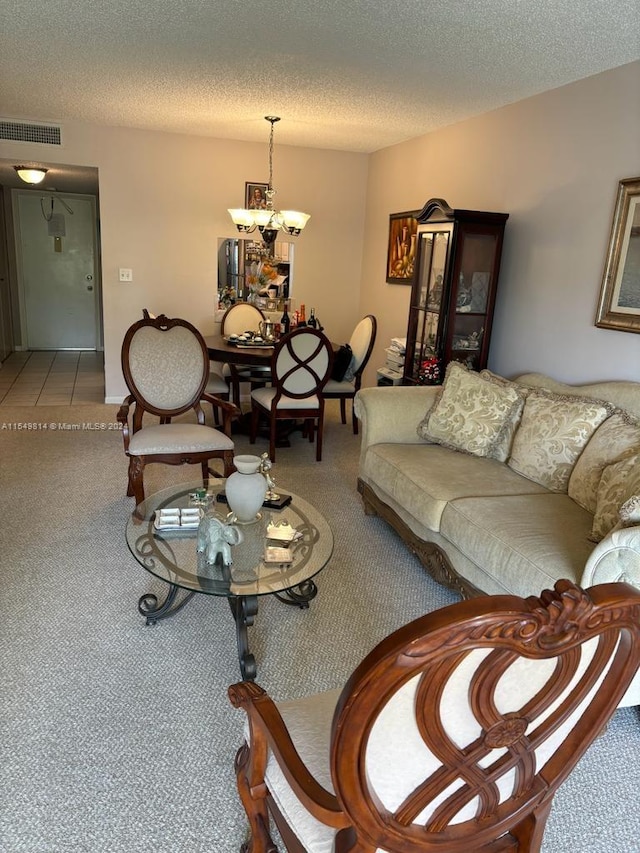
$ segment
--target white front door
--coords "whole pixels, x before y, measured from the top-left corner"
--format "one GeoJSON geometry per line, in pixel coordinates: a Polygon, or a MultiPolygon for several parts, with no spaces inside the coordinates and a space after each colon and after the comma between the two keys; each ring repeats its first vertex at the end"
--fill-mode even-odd
{"type": "Polygon", "coordinates": [[[15,190],[16,247],[21,288],[23,323],[23,343],[29,349],[96,349],[98,344],[98,308],[99,286],[96,261],[97,233],[95,199],[90,196],[15,190]]]}

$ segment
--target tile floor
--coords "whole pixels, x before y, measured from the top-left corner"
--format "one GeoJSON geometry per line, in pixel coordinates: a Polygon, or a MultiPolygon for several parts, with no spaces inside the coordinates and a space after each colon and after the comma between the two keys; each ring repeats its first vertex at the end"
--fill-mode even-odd
{"type": "Polygon", "coordinates": [[[105,392],[103,352],[91,351],[24,351],[12,353],[0,366],[0,405],[68,405],[104,403],[105,392]]]}

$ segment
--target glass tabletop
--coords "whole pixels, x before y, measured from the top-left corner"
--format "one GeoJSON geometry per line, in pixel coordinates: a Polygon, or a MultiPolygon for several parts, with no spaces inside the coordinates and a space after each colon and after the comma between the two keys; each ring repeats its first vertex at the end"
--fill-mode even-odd
{"type": "MultiPolygon", "coordinates": [[[[264,595],[289,589],[305,582],[321,571],[330,559],[333,549],[333,535],[327,521],[311,504],[287,490],[292,497],[291,503],[282,509],[261,509],[260,519],[254,523],[239,525],[244,540],[231,548],[233,564],[227,566],[206,563],[205,554],[196,552],[197,529],[159,530],[153,522],[160,510],[191,508],[199,503],[190,496],[203,487],[201,482],[170,487],[150,496],[138,506],[129,518],[126,529],[127,544],[134,557],[147,571],[166,582],[191,591],[225,597],[264,595]],[[288,546],[293,554],[291,563],[282,567],[264,562],[266,544],[276,544],[267,539],[267,526],[271,524],[288,523],[302,535],[288,546]]],[[[214,512],[223,519],[228,513],[227,505],[216,500],[217,493],[224,492],[225,479],[209,482],[207,512],[214,512]]]]}

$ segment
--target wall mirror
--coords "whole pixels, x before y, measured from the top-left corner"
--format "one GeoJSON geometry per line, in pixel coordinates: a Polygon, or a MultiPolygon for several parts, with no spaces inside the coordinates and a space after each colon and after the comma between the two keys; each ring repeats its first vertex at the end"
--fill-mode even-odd
{"type": "Polygon", "coordinates": [[[269,258],[267,246],[260,240],[254,240],[234,238],[218,238],[218,299],[224,306],[236,301],[254,301],[258,296],[261,300],[268,299],[278,303],[292,295],[293,275],[293,243],[276,241],[274,245],[274,256],[269,258]]]}

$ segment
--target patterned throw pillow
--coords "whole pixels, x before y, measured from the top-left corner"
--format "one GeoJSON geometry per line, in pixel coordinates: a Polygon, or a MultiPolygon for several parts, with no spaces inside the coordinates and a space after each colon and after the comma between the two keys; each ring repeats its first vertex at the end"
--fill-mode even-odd
{"type": "Polygon", "coordinates": [[[616,411],[595,431],[576,463],[571,475],[568,486],[568,495],[581,506],[593,514],[596,508],[598,486],[603,472],[606,467],[634,450],[640,450],[640,422],[623,412],[616,411]]]}
{"type": "Polygon", "coordinates": [[[631,498],[640,493],[640,452],[628,455],[606,467],[603,473],[598,487],[596,511],[593,522],[590,539],[597,542],[607,535],[618,522],[621,507],[631,498]]]}
{"type": "Polygon", "coordinates": [[[518,384],[496,374],[487,369],[483,369],[480,373],[480,376],[503,385],[514,389],[520,396],[521,400],[521,404],[513,409],[508,423],[503,433],[502,440],[495,446],[494,451],[491,456],[499,461],[506,462],[510,455],[514,436],[520,422],[525,400],[529,392],[529,388],[518,384]]]}
{"type": "Polygon", "coordinates": [[[532,390],[527,397],[519,427],[515,435],[508,465],[523,476],[555,492],[567,492],[569,479],[573,468],[580,454],[596,429],[612,412],[613,407],[601,401],[567,395],[558,395],[541,390],[532,390]]]}
{"type": "Polygon", "coordinates": [[[456,362],[450,362],[447,367],[445,380],[439,397],[418,426],[418,435],[422,438],[456,450],[479,456],[494,456],[497,450],[502,447],[505,433],[510,427],[514,411],[523,407],[523,397],[512,383],[497,382],[492,377],[482,376],[456,362]]]}

